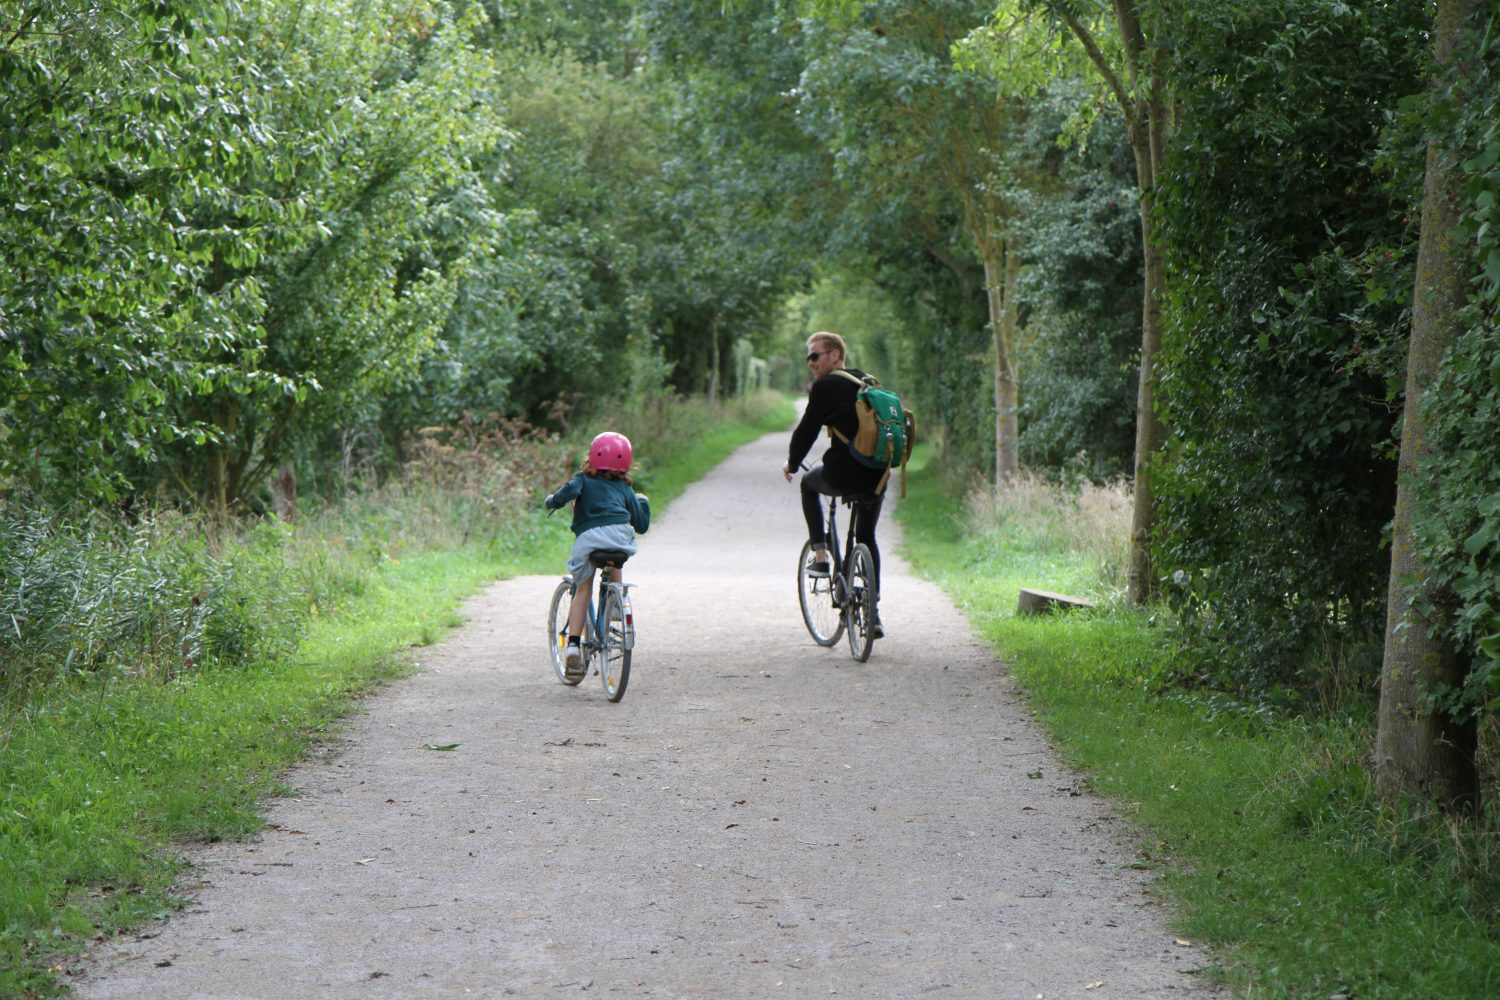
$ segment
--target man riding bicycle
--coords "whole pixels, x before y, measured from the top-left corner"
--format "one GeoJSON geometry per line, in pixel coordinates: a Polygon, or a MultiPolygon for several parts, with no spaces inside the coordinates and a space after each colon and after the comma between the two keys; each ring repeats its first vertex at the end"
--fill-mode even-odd
{"type": "MultiPolygon", "coordinates": [[[[854,401],[860,387],[855,380],[837,374],[844,366],[847,345],[836,332],[815,332],[807,341],[807,362],[814,379],[803,416],[791,436],[788,461],[781,471],[789,482],[813,446],[820,431],[826,426],[842,435],[845,441],[853,438],[859,426],[854,401]]],[[[865,467],[851,456],[846,446],[830,434],[831,444],[822,457],[822,462],[801,477],[801,502],[813,550],[813,572],[829,572],[831,561],[825,542],[822,496],[874,495],[886,472],[865,467]]],[[[876,528],[884,497],[880,494],[870,502],[856,505],[852,512],[855,540],[866,545],[871,552],[877,596],[879,592],[880,556],[876,540],[876,528]]],[[[877,608],[872,624],[875,639],[885,636],[877,608]]],[[[851,367],[850,374],[862,377],[864,373],[851,367]]]]}

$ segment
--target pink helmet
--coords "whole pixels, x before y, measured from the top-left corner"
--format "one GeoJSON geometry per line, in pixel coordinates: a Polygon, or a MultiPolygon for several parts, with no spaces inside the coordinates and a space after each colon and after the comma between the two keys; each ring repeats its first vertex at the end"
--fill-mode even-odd
{"type": "Polygon", "coordinates": [[[614,471],[622,473],[628,472],[631,466],[633,453],[630,441],[622,434],[607,431],[596,436],[591,443],[589,451],[589,466],[595,471],[614,471]]]}

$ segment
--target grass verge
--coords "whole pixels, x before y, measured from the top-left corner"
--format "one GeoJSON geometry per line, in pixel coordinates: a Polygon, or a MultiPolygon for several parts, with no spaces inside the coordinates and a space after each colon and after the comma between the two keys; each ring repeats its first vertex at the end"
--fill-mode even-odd
{"type": "MultiPolygon", "coordinates": [[[[374,559],[372,571],[339,589],[334,612],[313,617],[294,655],[239,667],[210,667],[163,682],[127,678],[56,685],[35,699],[0,713],[0,997],[47,997],[63,993],[71,964],[86,944],[165,917],[182,902],[176,890],[183,843],[242,837],[262,828],[257,804],[282,790],[280,775],[329,734],[370,688],[406,670],[410,649],[434,643],[460,622],[455,608],[494,578],[560,570],[571,538],[565,517],[544,518],[538,501],[536,515],[481,542],[374,559]]],[[[671,446],[657,446],[642,482],[658,511],[738,445],[792,423],[792,405],[784,399],[720,421],[696,420],[694,434],[671,446]]],[[[376,516],[366,510],[357,519],[362,530],[376,516]]],[[[341,533],[356,525],[349,523],[331,520],[341,533]]]]}
{"type": "Polygon", "coordinates": [[[1006,661],[1058,748],[1141,829],[1138,864],[1160,870],[1162,890],[1175,904],[1177,932],[1209,945],[1221,963],[1204,973],[1229,982],[1242,997],[1488,997],[1500,995],[1500,889],[1496,823],[1458,824],[1439,817],[1401,816],[1380,806],[1364,766],[1373,742],[1373,713],[1366,708],[1335,717],[1290,719],[1267,716],[1180,691],[1164,682],[1162,637],[1148,615],[1113,602],[1090,556],[1041,541],[1036,534],[974,519],[974,507],[931,474],[912,478],[909,498],[898,507],[909,561],[954,597],[978,631],[1006,661]],[[1018,617],[1014,612],[1017,590],[1024,586],[1078,592],[1104,601],[1098,609],[1051,617],[1018,617]]]}

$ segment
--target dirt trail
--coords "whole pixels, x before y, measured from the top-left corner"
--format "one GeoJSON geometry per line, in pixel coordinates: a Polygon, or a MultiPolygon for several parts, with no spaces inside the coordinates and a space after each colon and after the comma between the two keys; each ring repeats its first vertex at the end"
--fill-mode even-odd
{"type": "Polygon", "coordinates": [[[890,633],[865,665],[811,644],[798,613],[793,572],[802,534],[796,488],[781,481],[785,434],[748,445],[672,505],[629,565],[640,632],[630,689],[621,704],[606,703],[596,676],[573,690],[557,683],[545,658],[544,613],[556,576],[500,582],[467,604],[468,625],[421,657],[421,671],[373,697],[334,750],[288,777],[300,796],[268,804],[272,828],[253,843],[216,845],[196,853],[195,904],[147,937],[110,942],[74,984],[82,998],[374,998],[500,996],[1113,998],[1214,995],[1192,971],[1208,961],[1175,939],[1133,858],[1122,822],[1060,765],[1006,675],[946,597],[895,558],[897,531],[887,511],[884,616],[890,633]]]}

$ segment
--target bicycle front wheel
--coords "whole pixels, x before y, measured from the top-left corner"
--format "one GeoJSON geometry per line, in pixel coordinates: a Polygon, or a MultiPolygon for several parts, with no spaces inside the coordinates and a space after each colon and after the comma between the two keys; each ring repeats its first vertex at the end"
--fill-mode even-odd
{"type": "Polygon", "coordinates": [[[819,645],[827,647],[835,644],[843,633],[844,625],[841,614],[835,602],[834,588],[835,579],[832,573],[813,573],[809,564],[814,548],[810,541],[804,544],[799,558],[798,571],[799,600],[805,624],[811,636],[819,645]]]}
{"type": "Polygon", "coordinates": [[[633,621],[627,605],[618,591],[611,589],[605,596],[600,644],[600,673],[607,698],[612,702],[619,702],[625,693],[630,673],[633,639],[633,621]]]}
{"type": "Polygon", "coordinates": [[[551,663],[558,678],[561,682],[570,686],[578,684],[581,679],[569,679],[566,675],[564,655],[568,631],[568,620],[572,597],[572,586],[565,579],[554,592],[548,618],[548,628],[551,663]]]}
{"type": "Polygon", "coordinates": [[[848,568],[848,597],[844,609],[850,651],[855,661],[864,662],[869,658],[874,639],[873,623],[877,598],[872,554],[864,544],[855,545],[848,568]]]}

